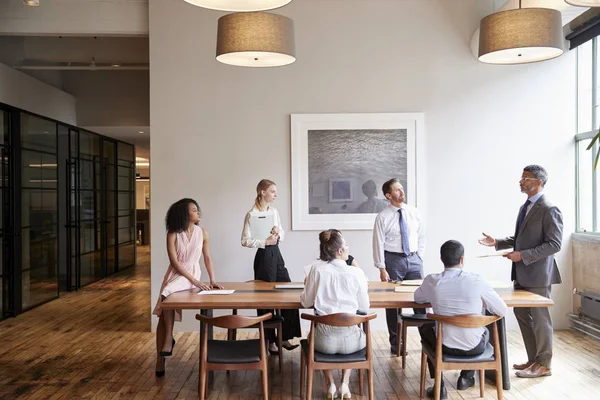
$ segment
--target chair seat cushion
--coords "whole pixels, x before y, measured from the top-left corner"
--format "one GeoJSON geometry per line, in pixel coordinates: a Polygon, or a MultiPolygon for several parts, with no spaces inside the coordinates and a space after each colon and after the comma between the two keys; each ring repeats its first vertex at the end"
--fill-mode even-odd
{"type": "Polygon", "coordinates": [[[420,322],[426,323],[427,322],[431,322],[433,323],[434,321],[427,318],[426,314],[399,314],[400,319],[402,320],[420,322]]]}
{"type": "Polygon", "coordinates": [[[239,363],[252,363],[260,361],[260,339],[255,339],[253,340],[230,341],[224,340],[208,340],[208,349],[207,362],[220,364],[239,363]]]}
{"type": "MultiPolygon", "coordinates": [[[[348,354],[327,354],[319,352],[315,350],[314,353],[314,359],[316,362],[331,363],[356,362],[366,361],[366,348],[365,348],[354,353],[348,354]]],[[[309,350],[308,341],[307,339],[303,339],[300,341],[301,347],[303,352],[307,355],[309,350]]]]}
{"type": "MultiPolygon", "coordinates": [[[[482,354],[475,356],[462,356],[450,355],[442,353],[442,361],[447,362],[464,363],[479,362],[494,361],[494,348],[488,343],[486,348],[482,354]]],[[[426,343],[422,343],[422,348],[429,358],[435,359],[435,349],[426,343]]]]}

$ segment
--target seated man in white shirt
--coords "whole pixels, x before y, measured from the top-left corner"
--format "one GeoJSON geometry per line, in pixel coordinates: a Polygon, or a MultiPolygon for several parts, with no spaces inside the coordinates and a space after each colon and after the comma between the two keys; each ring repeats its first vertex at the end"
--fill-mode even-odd
{"type": "MultiPolygon", "coordinates": [[[[415,293],[415,301],[419,303],[430,303],[435,314],[447,316],[481,314],[484,307],[493,314],[500,316],[505,316],[507,312],[507,306],[490,284],[477,274],[463,271],[464,261],[464,247],[459,241],[451,240],[443,244],[440,251],[445,270],[441,273],[428,275],[415,293]]],[[[489,331],[485,328],[462,328],[449,325],[443,325],[443,353],[453,355],[475,356],[483,353],[489,341],[489,331]]],[[[435,348],[436,342],[435,323],[422,325],[419,329],[422,340],[435,348]]],[[[457,382],[457,390],[465,390],[475,384],[474,371],[463,370],[457,382]]],[[[427,359],[431,377],[434,378],[434,371],[432,361],[427,359]]],[[[447,393],[442,379],[441,399],[447,398],[447,393]]],[[[427,389],[427,397],[433,397],[433,386],[427,389]]]]}

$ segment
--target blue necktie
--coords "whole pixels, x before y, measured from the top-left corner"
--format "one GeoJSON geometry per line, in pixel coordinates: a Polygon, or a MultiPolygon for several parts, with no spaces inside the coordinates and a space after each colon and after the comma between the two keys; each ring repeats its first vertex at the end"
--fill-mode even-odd
{"type": "Polygon", "coordinates": [[[403,252],[407,255],[409,255],[410,251],[409,239],[407,226],[402,214],[402,209],[398,210],[399,215],[399,219],[401,238],[401,242],[403,250],[403,252]]]}
{"type": "Polygon", "coordinates": [[[526,217],[528,207],[531,203],[528,199],[523,206],[520,213],[518,217],[516,230],[515,237],[517,236],[522,225],[526,217]]]}

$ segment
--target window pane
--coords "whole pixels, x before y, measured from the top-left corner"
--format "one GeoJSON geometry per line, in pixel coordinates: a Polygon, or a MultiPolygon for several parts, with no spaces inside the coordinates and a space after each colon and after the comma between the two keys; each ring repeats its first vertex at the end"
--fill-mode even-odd
{"type": "Polygon", "coordinates": [[[52,153],[56,153],[57,126],[54,122],[30,115],[25,113],[21,113],[21,133],[22,147],[32,149],[40,150],[52,153]]]}
{"type": "Polygon", "coordinates": [[[593,173],[592,166],[592,151],[585,150],[591,141],[592,140],[584,140],[577,143],[578,159],[578,225],[578,230],[588,232],[593,232],[593,196],[592,177],[593,173]]]}
{"type": "Polygon", "coordinates": [[[587,132],[592,130],[592,45],[592,41],[589,41],[577,48],[578,64],[578,132],[587,132]]]}

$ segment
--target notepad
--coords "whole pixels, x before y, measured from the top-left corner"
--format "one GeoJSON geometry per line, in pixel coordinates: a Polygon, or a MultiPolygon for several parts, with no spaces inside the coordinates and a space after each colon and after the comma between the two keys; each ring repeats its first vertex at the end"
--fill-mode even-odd
{"type": "Polygon", "coordinates": [[[411,293],[415,291],[417,289],[413,286],[396,286],[394,289],[395,292],[404,292],[411,293]]]}
{"type": "Polygon", "coordinates": [[[277,284],[273,287],[275,287],[275,289],[304,289],[304,284],[277,284]]]}
{"type": "Polygon", "coordinates": [[[252,233],[252,237],[256,239],[262,240],[266,240],[272,234],[270,233],[275,223],[274,211],[266,211],[262,212],[256,211],[251,211],[250,214],[250,228],[252,233]]]}
{"type": "Polygon", "coordinates": [[[417,279],[415,280],[404,280],[400,282],[401,285],[406,286],[421,286],[423,282],[423,280],[421,279],[417,279]]]}
{"type": "Polygon", "coordinates": [[[202,291],[197,294],[199,295],[227,295],[231,294],[235,292],[235,290],[205,290],[207,291],[202,291]]]}

